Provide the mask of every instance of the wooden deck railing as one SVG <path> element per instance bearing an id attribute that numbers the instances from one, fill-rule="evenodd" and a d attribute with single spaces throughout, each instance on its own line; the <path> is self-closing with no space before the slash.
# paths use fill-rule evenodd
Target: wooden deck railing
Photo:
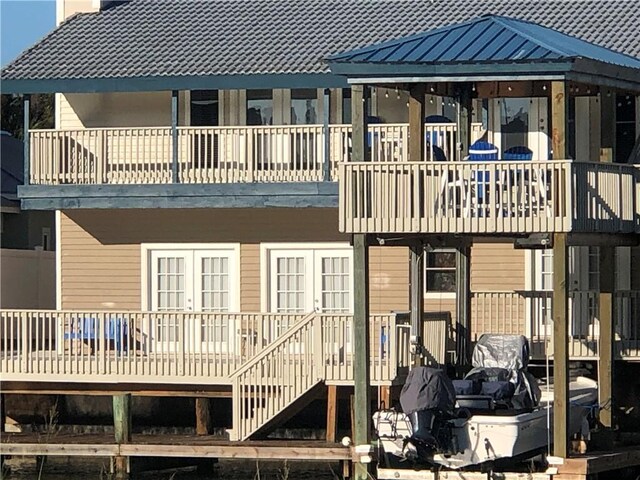
<path id="1" fill-rule="evenodd" d="M 349 162 L 340 164 L 339 231 L 349 233 L 398 233 L 421 232 L 444 233 L 538 233 L 579 231 L 640 232 L 640 205 L 637 192 L 640 181 L 640 170 L 637 166 L 563 161 L 514 161 L 466 162 Z"/>
<path id="2" fill-rule="evenodd" d="M 264 313 L 125 312 L 84 311 L 0 310 L 0 374 L 3 380 L 27 380 L 34 381 L 69 380 L 100 383 L 118 381 L 149 383 L 181 383 L 230 384 L 229 376 L 303 319 L 305 315 Z M 351 316 L 322 314 L 318 318 L 322 325 L 324 365 L 327 370 L 326 379 L 338 383 L 352 381 L 350 353 Z M 372 358 L 372 378 L 377 382 L 390 382 L 407 370 L 408 362 L 400 351 L 408 341 L 401 329 L 396 329 L 396 315 L 371 315 L 372 330 L 385 350 Z M 335 335 L 339 331 L 345 341 L 341 357 L 336 355 Z"/>
<path id="3" fill-rule="evenodd" d="M 330 143 L 330 165 L 325 165 L 325 130 L 322 124 L 285 126 L 179 127 L 177 136 L 178 148 L 177 176 L 180 183 L 303 182 L 318 182 L 326 179 L 326 168 L 331 179 L 336 179 L 338 162 L 350 161 L 351 147 L 351 125 L 329 125 L 328 132 Z M 69 184 L 165 184 L 173 181 L 173 140 L 171 127 L 150 127 L 146 128 L 96 128 L 72 130 L 31 130 L 30 135 L 30 184 L 46 185 Z M 373 124 L 368 127 L 372 160 L 378 162 L 408 161 L 408 124 Z M 439 150 L 449 159 L 456 159 L 455 138 L 456 124 L 427 124 L 425 138 L 425 159 L 438 158 L 434 150 Z M 482 134 L 481 125 L 474 123 L 473 134 L 478 137 Z"/>
<path id="4" fill-rule="evenodd" d="M 477 339 L 483 333 L 524 334 L 530 339 L 533 358 L 543 358 L 547 355 L 553 355 L 552 336 L 553 332 L 552 315 L 552 291 L 508 291 L 504 292 L 472 292 L 471 313 L 472 339 Z M 598 293 L 594 291 L 571 291 L 570 295 L 569 308 L 570 315 L 569 334 L 570 338 L 569 349 L 570 357 L 576 359 L 598 358 L 599 323 L 598 318 Z M 625 359 L 640 359 L 640 298 L 640 291 L 619 291 L 614 294 L 615 311 L 616 355 Z"/>

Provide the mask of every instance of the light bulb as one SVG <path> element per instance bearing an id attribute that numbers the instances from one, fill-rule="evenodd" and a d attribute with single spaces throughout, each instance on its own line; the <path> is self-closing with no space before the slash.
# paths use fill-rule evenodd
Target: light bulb
<path id="1" fill-rule="evenodd" d="M 385 93 L 385 98 L 389 98 L 389 96 L 388 89 Z"/>
<path id="2" fill-rule="evenodd" d="M 547 90 L 547 86 L 545 85 L 544 84 L 542 88 L 544 92 L 545 91 Z"/>
<path id="3" fill-rule="evenodd" d="M 512 88 L 509 84 L 508 89 L 508 91 L 511 92 L 512 90 Z"/>

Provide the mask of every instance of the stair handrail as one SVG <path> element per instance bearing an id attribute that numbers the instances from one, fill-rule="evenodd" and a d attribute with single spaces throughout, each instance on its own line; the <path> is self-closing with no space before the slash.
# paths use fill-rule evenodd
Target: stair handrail
<path id="1" fill-rule="evenodd" d="M 275 408 L 274 404 L 267 407 L 268 413 L 262 417 L 262 422 L 255 420 L 247 420 L 242 416 L 243 408 L 248 413 L 251 409 L 248 404 L 244 404 L 245 400 L 241 383 L 242 377 L 270 356 L 275 354 L 293 338 L 306 328 L 311 327 L 313 341 L 311 345 L 303 344 L 303 348 L 311 348 L 311 365 L 306 365 L 307 369 L 311 366 L 312 378 L 308 378 L 306 387 L 302 388 L 293 395 L 289 392 L 289 401 L 284 400 L 281 389 L 281 401 L 290 404 L 317 382 L 323 380 L 324 372 L 322 361 L 323 356 L 322 339 L 322 329 L 319 316 L 313 311 L 301 320 L 295 323 L 273 343 L 259 352 L 238 369 L 231 374 L 233 406 L 233 426 L 234 440 L 244 440 L 274 418 L 282 409 L 282 404 Z M 263 382 L 267 377 L 260 377 L 260 383 L 254 387 L 268 389 L 275 387 L 267 381 Z M 292 375 L 288 374 L 280 378 L 275 376 L 276 380 L 292 379 Z M 290 386 L 280 382 L 279 388 L 284 388 Z M 260 408 L 253 406 L 254 413 Z M 252 423 L 252 425 L 245 425 L 242 420 L 246 423 Z"/>

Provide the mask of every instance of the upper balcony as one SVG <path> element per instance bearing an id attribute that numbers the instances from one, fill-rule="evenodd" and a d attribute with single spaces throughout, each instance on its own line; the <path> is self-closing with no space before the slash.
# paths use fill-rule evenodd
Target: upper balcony
<path id="1" fill-rule="evenodd" d="M 339 125 L 242 126 L 204 127 L 178 127 L 176 138 L 177 155 L 174 161 L 174 140 L 171 127 L 129 128 L 92 128 L 72 130 L 36 130 L 30 132 L 30 185 L 141 185 L 178 183 L 183 184 L 210 184 L 312 182 L 337 181 L 338 163 L 350 161 L 352 125 Z M 383 162 L 406 162 L 408 158 L 408 124 L 376 124 L 369 126 L 368 138 L 374 161 Z M 424 125 L 427 132 L 438 139 L 434 146 L 448 156 L 454 156 L 456 123 L 430 124 Z M 482 124 L 474 124 L 474 137 L 480 137 Z M 433 156 L 433 148 L 425 151 L 425 160 Z"/>
<path id="2" fill-rule="evenodd" d="M 502 234 L 573 232 L 640 233 L 640 166 L 565 160 L 555 161 L 541 161 L 445 162 L 351 162 L 340 165 L 340 231 L 352 233 L 415 233 L 422 232 L 445 233 Z"/>

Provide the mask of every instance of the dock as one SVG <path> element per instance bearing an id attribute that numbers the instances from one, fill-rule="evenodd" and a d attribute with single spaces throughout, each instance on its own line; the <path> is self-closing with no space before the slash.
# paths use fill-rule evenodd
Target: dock
<path id="1" fill-rule="evenodd" d="M 167 435 L 133 434 L 130 443 L 120 444 L 114 442 L 113 435 L 103 434 L 58 434 L 54 435 L 17 433 L 4 435 L 0 444 L 0 454 L 14 456 L 66 456 L 133 457 L 224 458 L 262 460 L 327 461 L 351 461 L 350 448 L 337 443 L 303 440 L 273 440 L 236 442 L 214 439 L 196 435 Z"/>

